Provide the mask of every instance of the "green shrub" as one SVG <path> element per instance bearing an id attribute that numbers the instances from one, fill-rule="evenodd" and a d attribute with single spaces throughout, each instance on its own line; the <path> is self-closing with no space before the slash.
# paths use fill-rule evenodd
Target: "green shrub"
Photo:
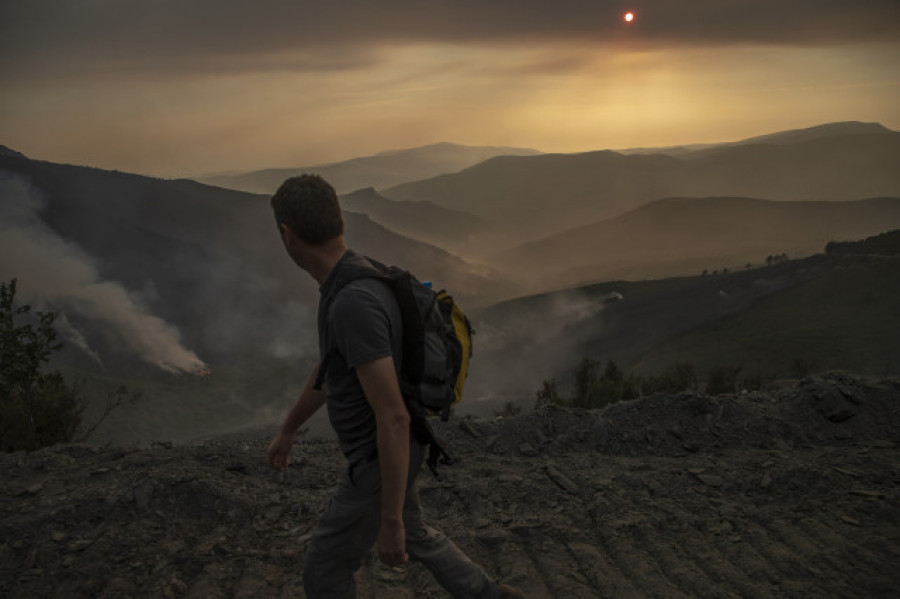
<path id="1" fill-rule="evenodd" d="M 71 441 L 81 421 L 83 403 L 58 372 L 43 373 L 42 369 L 48 362 L 52 353 L 61 348 L 53 325 L 56 317 L 53 312 L 35 312 L 36 322 L 28 316 L 31 309 L 27 304 L 15 308 L 16 278 L 7 283 L 0 283 L 0 448 L 4 451 L 31 450 L 56 443 Z M 16 319 L 32 320 L 23 324 L 17 324 Z"/>

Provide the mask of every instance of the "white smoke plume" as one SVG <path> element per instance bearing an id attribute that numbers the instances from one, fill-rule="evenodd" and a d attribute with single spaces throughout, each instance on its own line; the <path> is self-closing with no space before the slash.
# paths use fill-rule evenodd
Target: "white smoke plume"
<path id="1" fill-rule="evenodd" d="M 199 373 L 207 368 L 195 353 L 181 345 L 179 332 L 172 325 L 142 309 L 120 283 L 100 280 L 92 259 L 81 248 L 59 236 L 44 223 L 39 216 L 44 206 L 40 192 L 20 177 L 0 172 L 0 279 L 7 281 L 16 277 L 18 300 L 40 309 L 47 309 L 99 323 L 106 334 L 112 335 L 125 350 L 166 371 Z M 78 331 L 64 324 L 62 332 L 71 340 L 80 338 L 82 348 L 95 359 L 100 359 L 90 349 Z"/>
<path id="2" fill-rule="evenodd" d="M 103 362 L 99 355 L 90 346 L 84 336 L 70 321 L 65 313 L 60 313 L 54 324 L 58 331 L 69 344 L 73 345 L 79 349 L 92 359 L 98 365 L 103 366 Z"/>

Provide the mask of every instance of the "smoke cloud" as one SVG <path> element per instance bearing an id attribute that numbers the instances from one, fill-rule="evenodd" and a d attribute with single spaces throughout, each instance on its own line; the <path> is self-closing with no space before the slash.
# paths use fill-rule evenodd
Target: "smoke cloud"
<path id="1" fill-rule="evenodd" d="M 543 380 L 550 380 L 558 373 L 573 368 L 583 356 L 584 342 L 597 334 L 597 317 L 609 303 L 619 301 L 622 296 L 615 292 L 593 297 L 578 290 L 568 292 L 549 295 L 528 306 L 510 305 L 502 312 L 476 322 L 475 352 L 466 389 L 467 397 L 494 407 L 507 400 L 522 402 L 521 398 L 533 399 Z M 473 405 L 472 409 L 477 412 L 479 408 Z"/>
<path id="2" fill-rule="evenodd" d="M 101 280 L 93 260 L 82 249 L 60 237 L 41 220 L 40 215 L 44 205 L 39 192 L 21 178 L 7 173 L 0 173 L 0 280 L 18 279 L 18 300 L 44 310 L 50 309 L 61 314 L 60 330 L 75 346 L 79 347 L 95 360 L 99 360 L 82 335 L 71 323 L 72 317 L 97 323 L 114 345 L 166 371 L 195 373 L 205 370 L 205 364 L 194 352 L 182 346 L 178 330 L 160 318 L 146 312 L 120 283 Z"/>
<path id="3" fill-rule="evenodd" d="M 457 2 L 394 0 L 305 3 L 275 0 L 253 3 L 237 0 L 83 2 L 71 0 L 31 0 L 2 6 L 0 52 L 17 60 L 0 61 L 0 79 L 13 74 L 25 78 L 40 72 L 61 76 L 73 71 L 78 77 L 113 72 L 193 70 L 205 72 L 272 69 L 276 70 L 333 71 L 371 65 L 383 48 L 428 43 L 471 45 L 572 43 L 598 45 L 618 45 L 627 37 L 655 47 L 708 47 L 743 45 L 820 45 L 895 41 L 900 23 L 900 5 L 894 0 L 764 0 L 724 2 L 720 0 L 642 0 L 638 6 L 592 0 Z M 634 9 L 639 18 L 625 37 L 620 18 L 625 9 Z"/>

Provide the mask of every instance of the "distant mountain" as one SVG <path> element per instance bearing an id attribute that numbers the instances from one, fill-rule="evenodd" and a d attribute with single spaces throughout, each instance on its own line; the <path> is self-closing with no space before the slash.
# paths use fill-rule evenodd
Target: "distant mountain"
<path id="1" fill-rule="evenodd" d="M 891 132 L 880 123 L 853 121 L 845 121 L 825 124 L 812 127 L 766 134 L 732 142 L 704 143 L 658 147 L 643 147 L 615 150 L 623 154 L 652 154 L 657 153 L 675 156 L 682 156 L 702 150 L 719 149 L 741 145 L 748 145 L 762 143 L 768 143 L 779 144 L 804 142 L 837 135 L 874 134 Z"/>
<path id="2" fill-rule="evenodd" d="M 35 161 L 13 156 L 0 156 L 0 279 L 19 278 L 19 300 L 48 307 L 65 314 L 69 337 L 90 350 L 108 366 L 121 362 L 133 367 L 137 353 L 147 361 L 179 370 L 191 366 L 193 351 L 201 360 L 243 364 L 305 352 L 315 353 L 316 284 L 287 257 L 278 237 L 266 197 L 212 187 L 188 180 L 169 181 L 123 173 Z M 485 269 L 471 265 L 437 247 L 391 232 L 362 214 L 345 213 L 347 243 L 358 251 L 406 268 L 451 290 L 464 306 L 496 298 L 501 285 L 487 279 Z"/>
<path id="3" fill-rule="evenodd" d="M 465 253 L 469 242 L 475 236 L 488 234 L 484 220 L 465 212 L 449 209 L 427 202 L 407 202 L 388 200 L 372 188 L 366 188 L 339 197 L 343 209 L 368 215 L 375 221 L 407 237 L 442 247 L 456 253 Z"/>
<path id="4" fill-rule="evenodd" d="M 12 149 L 2 145 L 0 145 L 0 156 L 11 157 L 26 158 L 25 155 Z"/>
<path id="5" fill-rule="evenodd" d="M 900 197 L 840 202 L 802 202 L 772 201 L 733 197 L 673 198 L 656 201 L 617 217 L 572 229 L 507 251 L 488 261 L 495 267 L 537 290 L 601 280 L 656 278 L 738 267 L 747 263 L 760 264 L 768 255 L 785 253 L 795 258 L 823 251 L 826 243 L 833 240 L 855 240 L 900 226 Z"/>
<path id="6" fill-rule="evenodd" d="M 290 168 L 258 170 L 240 174 L 212 175 L 197 178 L 201 182 L 222 187 L 272 195 L 286 178 L 308 172 L 320 174 L 334 186 L 338 193 L 346 193 L 363 188 L 370 187 L 379 189 L 446 173 L 455 172 L 496 156 L 505 155 L 535 155 L 541 153 L 536 150 L 519 148 L 484 146 L 468 146 L 449 143 L 439 143 L 415 148 L 387 151 L 372 155 L 329 164 Z"/>
<path id="7" fill-rule="evenodd" d="M 455 174 L 445 175 L 388 189 L 382 192 L 388 198 L 405 201 L 427 201 L 446 207 L 469 212 L 485 219 L 493 225 L 490 237 L 482 241 L 487 251 L 508 247 L 524 240 L 537 238 L 625 210 L 629 207 L 666 196 L 673 176 L 682 166 L 677 159 L 667 156 L 626 156 L 610 151 L 600 151 L 573 155 L 554 154 L 526 157 L 502 157 L 494 158 Z"/>
<path id="8" fill-rule="evenodd" d="M 447 289 L 464 308 L 493 302 L 501 298 L 515 295 L 520 291 L 508 278 L 484 266 L 473 265 L 434 245 L 410 239 L 384 227 L 364 215 L 345 212 L 346 236 L 348 245 L 387 264 L 393 264 L 409 269 L 422 281 L 431 281 L 435 289 Z"/>
<path id="9" fill-rule="evenodd" d="M 735 145 L 748 145 L 761 143 L 782 144 L 789 144 L 807 142 L 836 136 L 857 135 L 869 135 L 890 134 L 891 130 L 876 122 L 845 121 L 841 122 L 829 123 L 811 127 L 772 133 L 749 138 L 733 143 L 718 144 L 722 146 Z"/>
<path id="10" fill-rule="evenodd" d="M 525 241 L 626 212 L 650 201 L 672 196 L 695 197 L 725 196 L 758 197 L 776 200 L 844 200 L 884 196 L 900 196 L 900 134 L 876 125 L 840 126 L 802 133 L 792 132 L 755 142 L 695 151 L 678 157 L 663 155 L 627 155 L 606 151 L 567 155 L 553 154 L 525 157 L 497 157 L 457 173 L 397 186 L 382 191 L 383 195 L 394 200 L 431 202 L 449 208 L 466 211 L 493 222 L 492 238 L 483 240 L 486 251 Z"/>

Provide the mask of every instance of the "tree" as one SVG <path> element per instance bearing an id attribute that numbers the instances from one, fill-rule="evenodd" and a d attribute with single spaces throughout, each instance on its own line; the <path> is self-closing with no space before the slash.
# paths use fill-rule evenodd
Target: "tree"
<path id="1" fill-rule="evenodd" d="M 643 391 L 646 393 L 676 393 L 685 391 L 696 388 L 698 382 L 698 378 L 693 364 L 686 362 L 678 362 L 656 376 L 649 376 L 643 382 Z"/>
<path id="2" fill-rule="evenodd" d="M 596 372 L 597 362 L 585 357 L 576 370 L 574 378 L 575 387 L 572 405 L 575 407 L 590 407 L 590 399 L 591 392 L 596 383 Z"/>
<path id="3" fill-rule="evenodd" d="M 51 355 L 61 348 L 54 325 L 56 314 L 51 312 L 36 312 L 30 317 L 31 307 L 27 305 L 15 306 L 16 278 L 7 283 L 0 283 L 0 449 L 5 451 L 30 450 L 60 442 L 71 441 L 81 421 L 83 404 L 59 372 L 42 372 Z M 25 324 L 18 324 L 16 320 L 25 320 Z"/>

